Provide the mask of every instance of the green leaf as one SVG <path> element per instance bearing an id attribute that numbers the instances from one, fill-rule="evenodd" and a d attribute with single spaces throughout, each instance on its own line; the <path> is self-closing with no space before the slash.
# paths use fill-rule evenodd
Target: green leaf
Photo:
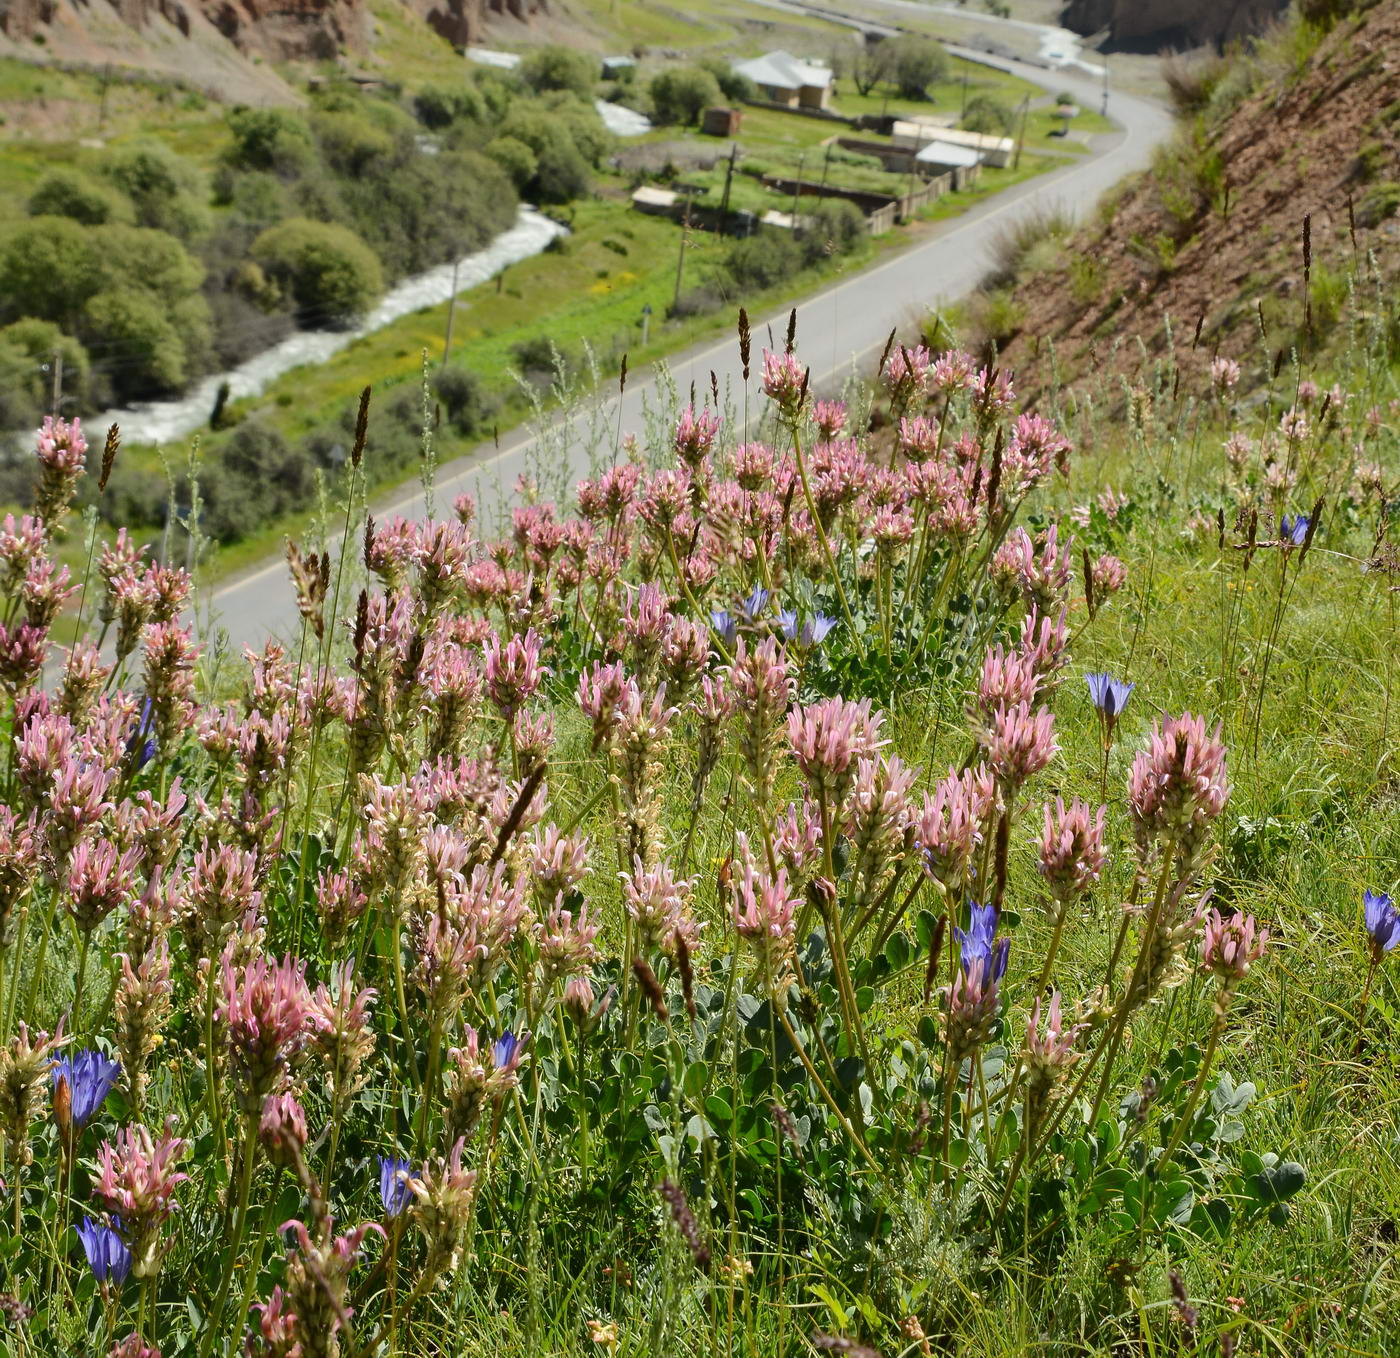
<path id="1" fill-rule="evenodd" d="M 1299 1162 L 1287 1161 L 1262 1170 L 1256 1178 L 1259 1200 L 1268 1203 L 1281 1203 L 1299 1193 L 1306 1183 L 1306 1170 Z"/>
<path id="2" fill-rule="evenodd" d="M 884 956 L 893 970 L 900 970 L 911 962 L 914 954 L 907 936 L 902 932 L 895 932 L 887 942 L 884 949 Z"/>

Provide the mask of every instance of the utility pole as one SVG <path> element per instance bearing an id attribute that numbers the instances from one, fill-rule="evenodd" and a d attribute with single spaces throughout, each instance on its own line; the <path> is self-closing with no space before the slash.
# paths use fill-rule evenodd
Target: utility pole
<path id="1" fill-rule="evenodd" d="M 452 282 L 447 314 L 442 363 L 441 367 L 446 368 L 451 348 L 457 296 L 459 261 L 454 261 Z"/>
<path id="2" fill-rule="evenodd" d="M 650 303 L 646 303 L 642 309 L 641 318 L 641 347 L 645 349 L 649 339 L 649 328 L 653 309 Z"/>
<path id="3" fill-rule="evenodd" d="M 1104 84 L 1102 100 L 1102 116 L 1107 116 L 1109 97 L 1109 68 L 1106 52 L 1104 55 Z"/>
<path id="4" fill-rule="evenodd" d="M 737 142 L 731 144 L 731 153 L 728 161 L 720 214 L 719 232 L 721 236 L 727 235 L 727 227 L 730 207 L 731 187 L 738 147 Z"/>
<path id="5" fill-rule="evenodd" d="M 680 242 L 673 303 L 673 311 L 678 307 L 681 295 L 685 254 L 690 224 L 690 216 L 692 196 L 692 190 L 687 189 Z"/>
<path id="6" fill-rule="evenodd" d="M 826 146 L 821 183 L 822 190 L 824 190 L 828 181 L 829 169 L 831 154 L 831 144 L 829 141 Z"/>
<path id="7" fill-rule="evenodd" d="M 61 408 L 63 377 L 63 354 L 61 349 L 55 349 L 53 360 L 53 374 L 51 404 L 51 413 L 56 420 L 61 413 Z"/>
<path id="8" fill-rule="evenodd" d="M 969 79 L 968 71 L 965 66 L 963 73 L 962 88 L 962 105 L 961 110 L 960 121 L 965 121 L 968 101 Z"/>
<path id="9" fill-rule="evenodd" d="M 805 163 L 805 150 L 800 154 L 794 191 L 792 211 L 792 228 L 795 233 L 797 228 L 798 206 L 801 193 Z"/>
<path id="10" fill-rule="evenodd" d="M 1022 102 L 1019 134 L 1017 140 L 1013 165 L 1013 169 L 1019 169 L 1026 132 L 1029 110 L 1029 95 Z"/>

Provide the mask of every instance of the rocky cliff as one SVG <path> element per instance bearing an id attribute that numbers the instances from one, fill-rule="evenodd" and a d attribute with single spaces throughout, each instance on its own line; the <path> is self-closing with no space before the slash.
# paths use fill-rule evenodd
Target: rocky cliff
<path id="1" fill-rule="evenodd" d="M 1155 51 L 1165 47 L 1192 48 L 1207 44 L 1222 45 L 1231 39 L 1259 32 L 1287 8 L 1287 0 L 1067 0 L 1061 20 L 1069 29 L 1087 35 L 1108 32 L 1110 44 L 1120 48 Z"/>

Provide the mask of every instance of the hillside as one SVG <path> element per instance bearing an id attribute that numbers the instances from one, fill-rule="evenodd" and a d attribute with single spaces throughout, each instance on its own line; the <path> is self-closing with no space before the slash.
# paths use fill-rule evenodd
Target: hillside
<path id="1" fill-rule="evenodd" d="M 1261 317 L 1272 362 L 1295 345 L 1307 359 L 1332 343 L 1343 310 L 1350 259 L 1372 256 L 1383 277 L 1393 279 L 1400 265 L 1400 146 L 1400 1 L 1384 0 L 1339 23 L 1329 34 L 1302 23 L 1262 39 L 1250 60 L 1180 68 L 1174 81 L 1184 110 L 1179 136 L 1161 152 L 1153 170 L 1101 204 L 1097 222 L 1068 240 L 1008 243 L 1010 282 L 983 295 L 971 308 L 984 340 L 997 342 L 1003 361 L 1021 373 L 1023 391 L 1042 390 L 1053 365 L 1059 380 L 1090 372 L 1130 377 L 1167 352 L 1173 332 L 1185 371 L 1203 370 L 1217 353 L 1239 361 L 1259 354 Z M 1310 238 L 1310 268 L 1302 256 L 1305 218 Z"/>
<path id="2" fill-rule="evenodd" d="M 258 104 L 296 102 L 296 93 L 267 63 L 373 60 L 382 23 L 370 0 L 92 0 L 10 0 L 0 8 L 0 56 L 17 56 L 42 64 L 139 71 L 146 77 L 165 77 L 229 100 Z M 421 21 L 455 47 L 482 41 L 489 35 L 510 36 L 548 8 L 544 0 L 391 0 L 383 7 L 395 23 Z"/>

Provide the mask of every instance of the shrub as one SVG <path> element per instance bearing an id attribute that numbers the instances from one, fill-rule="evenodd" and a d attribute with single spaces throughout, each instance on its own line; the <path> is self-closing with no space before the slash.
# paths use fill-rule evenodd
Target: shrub
<path id="1" fill-rule="evenodd" d="M 63 334 L 57 326 L 49 322 L 25 318 L 0 330 L 0 429 L 11 430 L 36 426 L 50 407 L 52 394 L 52 364 L 57 353 L 63 357 L 63 395 L 73 398 L 80 410 L 89 400 L 91 369 L 87 352 L 77 340 Z"/>
<path id="2" fill-rule="evenodd" d="M 734 243 L 725 255 L 724 268 L 739 291 L 761 290 L 775 285 L 799 270 L 802 264 L 802 250 L 789 232 L 774 230 L 762 230 L 753 236 Z"/>
<path id="3" fill-rule="evenodd" d="M 135 397 L 153 396 L 181 389 L 190 374 L 185 349 L 179 330 L 167 307 L 153 294 L 133 288 L 119 288 L 99 293 L 87 301 L 81 320 L 83 332 L 99 337 L 105 347 L 122 355 L 122 394 Z"/>
<path id="4" fill-rule="evenodd" d="M 294 299 L 301 324 L 339 326 L 351 323 L 367 310 L 383 288 L 379 261 L 360 238 L 344 226 L 295 217 L 261 234 L 254 244 L 253 255 L 266 271 Z"/>
<path id="5" fill-rule="evenodd" d="M 903 98 L 920 99 L 927 97 L 928 86 L 948 78 L 949 61 L 943 45 L 932 39 L 914 35 L 885 40 L 893 48 L 890 57 L 890 72 Z"/>
<path id="6" fill-rule="evenodd" d="M 315 148 L 309 129 L 302 118 L 283 109 L 269 108 L 236 108 L 228 114 L 227 123 L 233 143 L 225 153 L 225 162 L 237 168 L 272 172 L 285 176 L 300 173 L 314 160 Z"/>
<path id="7" fill-rule="evenodd" d="M 545 46 L 532 51 L 523 58 L 518 69 L 520 77 L 528 87 L 537 92 L 561 90 L 571 91 L 583 98 L 591 98 L 597 79 L 598 66 L 595 60 L 587 54 L 560 46 Z"/>
<path id="8" fill-rule="evenodd" d="M 275 427 L 255 417 L 239 425 L 224 444 L 217 459 L 200 473 L 200 490 L 203 506 L 201 525 L 204 532 L 221 543 L 233 542 L 266 525 L 269 519 L 307 504 L 314 490 L 314 464 L 305 447 L 290 445 Z M 188 485 L 181 488 L 188 503 Z"/>
<path id="9" fill-rule="evenodd" d="M 318 111 L 312 117 L 312 129 L 325 162 L 334 173 L 353 179 L 369 176 L 378 179 L 385 177 L 396 150 L 395 138 L 390 132 L 356 113 L 336 111 L 326 112 Z"/>
<path id="10" fill-rule="evenodd" d="M 1031 252 L 1041 242 L 1065 236 L 1073 229 L 1073 222 L 1063 208 L 1042 206 L 1000 226 L 989 238 L 989 252 L 993 263 L 982 281 L 982 288 L 1004 287 L 1014 281 Z"/>
<path id="11" fill-rule="evenodd" d="M 720 89 L 713 73 L 701 67 L 679 67 L 662 72 L 652 79 L 648 88 L 655 120 L 661 123 L 675 123 L 687 125 L 696 122 L 704 109 L 720 102 Z"/>
<path id="12" fill-rule="evenodd" d="M 482 379 L 474 372 L 458 365 L 441 369 L 433 378 L 433 390 L 448 421 L 458 433 L 467 436 L 477 433 L 496 412 L 497 404 L 490 396 Z"/>
<path id="13" fill-rule="evenodd" d="M 194 168 L 163 144 L 143 142 L 111 152 L 103 164 L 104 172 L 132 203 L 136 223 L 141 226 L 166 231 L 184 240 L 192 239 L 207 227 L 208 219 L 204 204 L 207 190 Z"/>
<path id="14" fill-rule="evenodd" d="M 94 249 L 91 233 L 76 221 L 65 217 L 34 217 L 13 230 L 0 248 L 0 306 L 9 318 L 28 316 L 54 321 L 68 329 L 85 302 L 102 286 L 102 264 Z"/>
<path id="15" fill-rule="evenodd" d="M 476 86 L 464 85 L 450 86 L 427 86 L 415 95 L 413 105 L 415 115 L 423 125 L 433 130 L 441 130 L 458 123 L 479 123 L 485 121 L 485 104 Z"/>
<path id="16" fill-rule="evenodd" d="M 754 99 L 757 94 L 757 87 L 749 77 L 737 71 L 724 59 L 717 57 L 703 58 L 699 65 L 712 74 L 723 97 L 731 103 L 742 103 Z"/>
<path id="17" fill-rule="evenodd" d="M 845 255 L 855 249 L 867 234 L 865 218 L 856 205 L 841 199 L 818 200 L 810 207 L 802 203 L 802 213 L 809 219 L 800 234 L 800 245 L 805 261 L 810 264 L 830 255 Z"/>
<path id="18" fill-rule="evenodd" d="M 132 206 L 116 189 L 76 170 L 61 168 L 50 171 L 41 179 L 28 199 L 27 210 L 30 216 L 57 216 L 69 218 L 85 225 L 100 225 L 108 222 L 133 220 Z"/>
<path id="19" fill-rule="evenodd" d="M 503 169 L 518 190 L 523 190 L 534 178 L 538 170 L 539 160 L 532 148 L 515 136 L 502 136 L 494 139 L 485 147 L 485 154 Z"/>
<path id="20" fill-rule="evenodd" d="M 1161 64 L 1161 74 L 1173 106 L 1179 114 L 1193 115 L 1204 110 L 1210 103 L 1215 90 L 1231 65 L 1223 57 L 1213 54 L 1173 52 L 1169 54 Z"/>
<path id="21" fill-rule="evenodd" d="M 992 135 L 1010 135 L 1015 125 L 1015 112 L 1009 105 L 993 96 L 982 94 L 969 98 L 961 125 L 967 130 Z"/>
<path id="22" fill-rule="evenodd" d="M 165 232 L 148 228 L 119 225 L 110 225 L 94 229 L 91 233 L 95 255 L 102 262 L 104 281 L 109 287 L 115 283 L 150 292 L 171 307 L 197 291 L 203 278 L 203 269 L 178 240 Z"/>

